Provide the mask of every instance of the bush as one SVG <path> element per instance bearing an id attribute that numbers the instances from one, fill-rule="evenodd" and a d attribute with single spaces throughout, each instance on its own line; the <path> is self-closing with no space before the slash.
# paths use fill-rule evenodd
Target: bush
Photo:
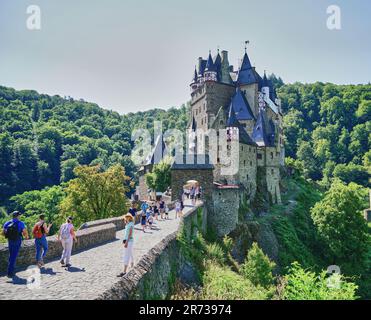
<path id="1" fill-rule="evenodd" d="M 345 281 L 345 278 L 341 275 L 335 274 L 328 276 L 325 270 L 318 274 L 304 269 L 296 262 L 292 264 L 292 265 L 288 275 L 284 279 L 285 283 L 283 291 L 283 298 L 287 300 L 354 300 L 357 298 L 355 294 L 357 287 L 354 283 Z"/>
<path id="2" fill-rule="evenodd" d="M 204 286 L 201 295 L 201 299 L 208 300 L 263 300 L 267 298 L 267 292 L 263 289 L 257 288 L 247 279 L 231 270 L 227 267 L 223 267 L 214 263 L 210 263 L 207 268 L 204 274 L 203 281 Z"/>
<path id="3" fill-rule="evenodd" d="M 260 286 L 268 289 L 272 287 L 274 283 L 274 278 L 272 272 L 275 266 L 275 263 L 271 261 L 263 252 L 258 246 L 257 243 L 253 243 L 252 248 L 248 252 L 247 256 L 244 263 L 241 267 L 241 272 L 244 277 L 252 282 L 256 286 Z"/>

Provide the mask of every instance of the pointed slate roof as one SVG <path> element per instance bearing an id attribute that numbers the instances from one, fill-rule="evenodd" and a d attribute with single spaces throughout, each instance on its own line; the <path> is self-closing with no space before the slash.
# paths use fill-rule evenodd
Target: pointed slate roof
<path id="1" fill-rule="evenodd" d="M 254 120 L 255 118 L 247 100 L 245 96 L 242 92 L 240 88 L 237 88 L 235 94 L 232 98 L 231 102 L 231 106 L 233 106 L 234 112 L 235 113 L 238 120 Z"/>
<path id="2" fill-rule="evenodd" d="M 240 85 L 245 85 L 254 83 L 259 82 L 256 80 L 258 80 L 255 73 L 256 73 L 254 69 L 251 64 L 250 60 L 246 52 L 245 53 L 241 66 L 241 67 L 238 73 L 237 82 Z"/>
<path id="3" fill-rule="evenodd" d="M 237 118 L 233 108 L 232 103 L 229 108 L 226 125 L 226 127 L 231 127 L 238 128 L 239 132 L 239 142 L 242 143 L 250 145 L 256 146 L 255 142 L 254 142 L 246 131 L 245 129 L 240 123 Z"/>
<path id="4" fill-rule="evenodd" d="M 255 143 L 259 146 L 266 147 L 273 147 L 274 145 L 274 131 L 271 124 L 267 121 L 266 112 L 265 110 L 261 109 L 260 108 L 257 121 L 255 126 L 253 130 L 252 138 Z"/>
<path id="5" fill-rule="evenodd" d="M 268 80 L 266 76 L 266 72 L 264 72 L 264 78 L 263 76 L 262 86 L 265 87 L 270 87 L 269 81 Z"/>
<path id="6" fill-rule="evenodd" d="M 163 135 L 162 134 L 157 137 L 154 148 L 150 155 L 148 157 L 146 163 L 146 165 L 155 164 L 163 158 L 166 149 L 166 145 L 163 139 Z"/>
<path id="7" fill-rule="evenodd" d="M 221 71 L 222 59 L 219 53 L 219 50 L 217 54 L 214 58 L 214 63 L 217 74 L 217 78 L 219 82 L 221 79 L 222 73 Z"/>
<path id="8" fill-rule="evenodd" d="M 192 80 L 194 84 L 195 82 L 196 84 L 198 77 L 197 70 L 196 66 L 195 68 L 194 75 Z"/>
<path id="9" fill-rule="evenodd" d="M 207 62 L 207 60 L 203 60 L 203 59 L 199 61 L 199 64 L 197 72 L 199 76 L 203 76 L 206 66 Z"/>
<path id="10" fill-rule="evenodd" d="M 210 51 L 208 58 L 205 69 L 205 71 L 212 71 L 216 72 L 216 67 L 213 61 L 211 54 L 211 53 Z"/>

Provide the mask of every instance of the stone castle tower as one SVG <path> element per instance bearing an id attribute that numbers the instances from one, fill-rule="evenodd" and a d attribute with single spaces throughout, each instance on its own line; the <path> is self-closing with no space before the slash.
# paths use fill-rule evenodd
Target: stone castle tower
<path id="1" fill-rule="evenodd" d="M 257 190 L 266 194 L 272 203 L 281 203 L 280 185 L 280 166 L 284 166 L 284 153 L 281 106 L 272 84 L 267 78 L 265 72 L 262 78 L 251 64 L 246 50 L 240 67 L 236 70 L 229 64 L 227 51 L 218 52 L 214 58 L 210 52 L 207 61 L 200 57 L 194 73 L 191 85 L 191 110 L 189 132 L 193 132 L 194 140 L 192 147 L 194 153 L 214 152 L 218 155 L 217 160 L 214 164 L 213 177 L 214 190 L 212 196 L 213 210 L 213 218 L 218 235 L 225 234 L 234 229 L 238 221 L 238 210 L 242 201 L 251 203 L 256 196 Z M 239 154 L 236 173 L 232 175 L 224 175 L 222 170 L 224 165 L 220 160 L 219 155 L 224 152 L 229 153 L 233 142 L 237 142 Z M 207 138 L 199 137 L 199 132 L 206 132 L 210 129 L 219 130 L 226 130 L 226 140 L 218 134 L 218 144 L 208 143 Z M 220 224 L 225 226 L 221 230 Z M 207 141 L 201 144 L 200 140 Z"/>

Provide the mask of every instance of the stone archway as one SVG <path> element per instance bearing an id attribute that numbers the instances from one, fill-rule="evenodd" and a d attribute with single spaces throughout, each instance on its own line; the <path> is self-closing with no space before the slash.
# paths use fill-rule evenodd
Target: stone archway
<path id="1" fill-rule="evenodd" d="M 183 191 L 183 186 L 190 180 L 196 180 L 200 184 L 203 189 L 203 196 L 205 200 L 210 199 L 212 195 L 213 179 L 213 169 L 171 169 L 171 180 L 172 200 L 176 200 Z"/>
<path id="2" fill-rule="evenodd" d="M 214 167 L 209 161 L 207 156 L 203 164 L 198 164 L 196 160 L 198 156 L 194 155 L 189 155 L 188 158 L 184 157 L 182 164 L 174 162 L 171 168 L 171 178 L 172 200 L 176 200 L 182 194 L 183 190 L 183 186 L 190 180 L 197 180 L 203 189 L 203 198 L 206 200 L 211 199 L 212 195 L 213 183 L 213 173 Z"/>

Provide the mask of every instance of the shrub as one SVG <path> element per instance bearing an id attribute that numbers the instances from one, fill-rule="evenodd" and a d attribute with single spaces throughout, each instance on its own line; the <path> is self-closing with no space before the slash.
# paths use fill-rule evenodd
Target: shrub
<path id="1" fill-rule="evenodd" d="M 357 298 L 355 294 L 357 287 L 353 282 L 347 282 L 343 276 L 339 274 L 335 274 L 328 276 L 325 270 L 318 274 L 304 269 L 297 262 L 293 263 L 287 276 L 285 276 L 285 283 L 283 291 L 283 298 L 287 300 L 354 300 Z"/>
<path id="2" fill-rule="evenodd" d="M 252 248 L 248 252 L 247 256 L 244 263 L 241 268 L 241 272 L 244 277 L 252 282 L 256 286 L 261 286 L 267 289 L 271 288 L 274 282 L 274 278 L 272 272 L 275 266 L 275 263 L 271 261 L 263 252 L 258 246 L 257 243 L 253 243 Z"/>

